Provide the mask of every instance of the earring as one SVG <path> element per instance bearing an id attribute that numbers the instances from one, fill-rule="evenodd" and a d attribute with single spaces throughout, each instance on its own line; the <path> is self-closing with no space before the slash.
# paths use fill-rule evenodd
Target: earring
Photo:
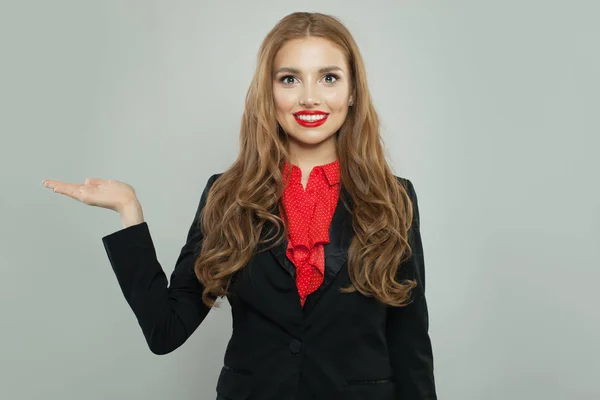
<path id="1" fill-rule="evenodd" d="M 350 97 L 349 106 L 352 106 L 353 104 L 353 99 L 351 98 Z"/>

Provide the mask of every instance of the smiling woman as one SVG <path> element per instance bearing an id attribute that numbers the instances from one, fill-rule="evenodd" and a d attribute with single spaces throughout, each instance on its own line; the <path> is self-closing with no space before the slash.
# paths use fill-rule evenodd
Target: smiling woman
<path id="1" fill-rule="evenodd" d="M 182 345 L 205 319 L 218 297 L 227 296 L 232 309 L 233 329 L 216 385 L 219 399 L 234 400 L 365 400 L 436 400 L 427 303 L 425 297 L 425 275 L 417 196 L 411 181 L 393 174 L 384 156 L 377 115 L 370 99 L 364 65 L 357 46 L 349 31 L 338 19 L 324 14 L 299 12 L 288 15 L 277 23 L 261 44 L 256 71 L 248 91 L 240 132 L 240 153 L 230 169 L 212 175 L 205 186 L 169 283 L 158 261 L 152 238 L 133 188 L 117 180 L 89 179 L 84 185 L 45 181 L 46 186 L 84 203 L 112 209 L 121 213 L 125 228 L 103 238 L 103 244 L 125 298 L 135 315 L 152 353 L 167 354 Z"/>
<path id="2" fill-rule="evenodd" d="M 210 297 L 228 295 L 233 309 L 235 328 L 216 391 L 230 399 L 326 399 L 431 400 L 436 398 L 425 286 L 425 277 L 416 192 L 411 182 L 392 173 L 385 156 L 379 131 L 379 120 L 370 97 L 364 63 L 352 35 L 338 19 L 324 14 L 297 12 L 285 17 L 269 32 L 260 47 L 255 74 L 247 94 L 241 129 L 241 152 L 233 166 L 221 174 L 214 175 L 207 186 L 206 203 L 198 207 L 202 215 L 199 228 L 204 233 L 202 251 L 193 266 L 204 290 L 203 301 L 209 308 L 213 303 Z M 234 372 L 241 369 L 251 372 L 241 374 Z"/>
<path id="3" fill-rule="evenodd" d="M 277 121 L 289 139 L 289 150 L 292 155 L 292 163 L 299 164 L 299 159 L 304 159 L 314 153 L 313 145 L 318 144 L 320 154 L 324 157 L 324 161 L 335 160 L 337 156 L 335 135 L 345 121 L 351 101 L 351 76 L 344 52 L 330 41 L 321 37 L 307 37 L 289 40 L 278 52 L 273 64 L 274 73 L 273 94 Z M 304 173 L 305 178 L 309 175 Z"/>

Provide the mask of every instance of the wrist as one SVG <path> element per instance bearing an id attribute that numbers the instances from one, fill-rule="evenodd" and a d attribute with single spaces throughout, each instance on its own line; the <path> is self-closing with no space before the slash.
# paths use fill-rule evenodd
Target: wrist
<path id="1" fill-rule="evenodd" d="M 145 222 L 144 221 L 143 211 L 140 203 L 137 199 L 124 205 L 119 212 L 123 226 L 125 228 Z"/>

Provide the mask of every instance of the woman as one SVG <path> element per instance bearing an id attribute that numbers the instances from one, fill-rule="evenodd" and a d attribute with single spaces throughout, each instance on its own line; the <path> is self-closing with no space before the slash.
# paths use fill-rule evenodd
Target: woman
<path id="1" fill-rule="evenodd" d="M 169 283 L 157 259 L 149 230 L 133 187 L 117 180 L 89 179 L 82 185 L 45 180 L 45 186 L 89 205 L 109 208 L 119 213 L 125 228 L 103 238 L 104 246 L 124 295 L 135 314 L 152 353 L 167 354 L 182 345 L 206 317 L 218 297 L 226 296 L 232 307 L 233 329 L 217 385 L 218 400 L 345 399 L 409 400 L 436 399 L 425 290 L 424 264 L 416 193 L 411 181 L 393 175 L 384 157 L 377 115 L 370 99 L 364 66 L 357 45 L 348 31 L 337 19 L 323 14 L 297 12 L 283 18 L 266 37 L 260 49 L 256 71 L 247 95 L 240 135 L 241 154 L 228 171 L 210 176 Z"/>

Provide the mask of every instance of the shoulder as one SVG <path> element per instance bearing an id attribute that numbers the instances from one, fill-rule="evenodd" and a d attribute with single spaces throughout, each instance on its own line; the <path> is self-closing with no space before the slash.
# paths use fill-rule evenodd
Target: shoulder
<path id="1" fill-rule="evenodd" d="M 415 219 L 418 222 L 420 218 L 419 216 L 418 201 L 417 195 L 413 184 L 410 179 L 398 176 L 395 176 L 399 183 L 403 186 L 407 193 L 410 200 L 411 205 L 413 208 Z"/>
<path id="2" fill-rule="evenodd" d="M 412 199 L 415 193 L 414 186 L 412 182 L 412 181 L 407 178 L 399 176 L 394 175 L 395 177 L 398 181 L 404 188 Z"/>
<path id="3" fill-rule="evenodd" d="M 398 176 L 394 175 L 397 180 L 404 186 L 405 186 L 410 182 L 409 179 L 401 176 Z"/>
<path id="4" fill-rule="evenodd" d="M 223 175 L 223 172 L 219 173 L 216 173 L 211 175 L 208 180 L 207 185 L 210 188 L 218 178 L 222 175 Z"/>
<path id="5" fill-rule="evenodd" d="M 214 183 L 222 174 L 223 173 L 218 173 L 211 175 L 208 179 L 202 190 L 201 200 L 200 200 L 202 205 L 205 202 Z"/>

